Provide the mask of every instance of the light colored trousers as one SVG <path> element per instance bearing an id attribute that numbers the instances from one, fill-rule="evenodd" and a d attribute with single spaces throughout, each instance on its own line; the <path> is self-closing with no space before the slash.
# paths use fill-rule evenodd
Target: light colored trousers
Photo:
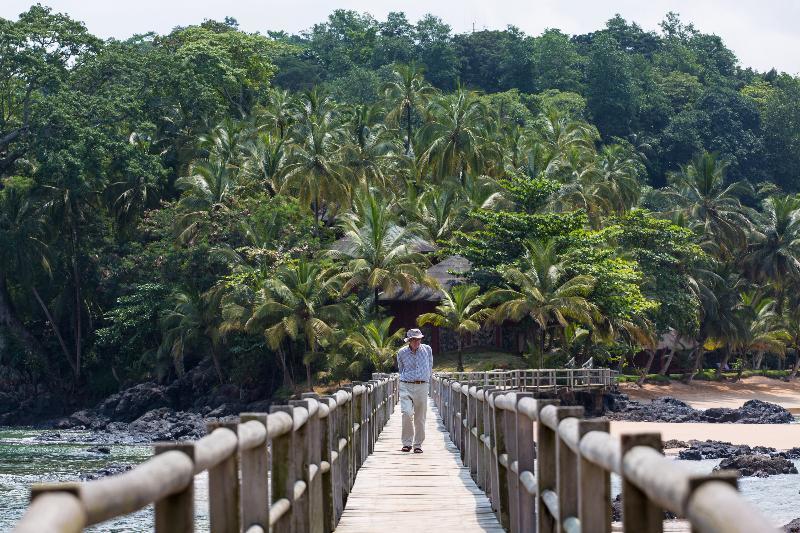
<path id="1" fill-rule="evenodd" d="M 425 424 L 427 409 L 427 400 L 429 389 L 429 383 L 423 383 L 418 384 L 412 383 L 400 382 L 400 407 L 402 415 L 402 433 L 401 438 L 403 446 L 421 446 L 425 438 Z"/>

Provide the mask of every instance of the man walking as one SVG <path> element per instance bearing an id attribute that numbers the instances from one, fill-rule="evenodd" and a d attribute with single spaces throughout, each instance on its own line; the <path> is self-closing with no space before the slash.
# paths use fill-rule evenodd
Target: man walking
<path id="1" fill-rule="evenodd" d="M 400 405 L 402 416 L 402 452 L 410 452 L 413 446 L 414 453 L 423 453 L 421 446 L 425 437 L 425 422 L 427 410 L 427 400 L 433 362 L 432 350 L 430 346 L 421 342 L 424 336 L 419 329 L 409 329 L 405 339 L 408 344 L 399 350 L 397 356 L 400 379 Z"/>

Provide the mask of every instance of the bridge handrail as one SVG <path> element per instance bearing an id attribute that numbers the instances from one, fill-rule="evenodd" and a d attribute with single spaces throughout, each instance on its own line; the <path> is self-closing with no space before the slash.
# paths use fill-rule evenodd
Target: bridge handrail
<path id="1" fill-rule="evenodd" d="M 563 388 L 579 390 L 592 388 L 611 387 L 614 383 L 614 372 L 607 368 L 583 368 L 567 369 L 536 369 L 514 370 L 496 370 L 480 372 L 436 372 L 435 375 L 442 379 L 446 378 L 455 381 L 485 386 L 508 387 L 525 391 L 557 390 Z"/>
<path id="2" fill-rule="evenodd" d="M 209 518 L 212 531 L 244 531 L 251 533 L 274 531 L 333 531 L 338 523 L 358 470 L 372 451 L 378 436 L 391 415 L 399 398 L 397 374 L 373 374 L 373 380 L 346 387 L 327 397 L 308 392 L 286 405 L 273 405 L 269 413 L 241 413 L 239 423 L 210 424 L 208 435 L 196 441 L 156 443 L 154 456 L 128 472 L 89 482 L 36 484 L 31 488 L 31 503 L 15 529 L 15 533 L 51 532 L 66 533 L 80 532 L 86 527 L 136 511 L 150 504 L 155 504 L 155 529 L 156 533 L 194 530 L 194 474 L 209 471 Z"/>
<path id="3" fill-rule="evenodd" d="M 584 531 L 607 533 L 611 531 L 610 473 L 616 473 L 622 477 L 622 517 L 625 531 L 661 532 L 664 509 L 689 520 L 694 531 L 712 533 L 777 531 L 756 508 L 737 492 L 736 472 L 722 472 L 707 476 L 697 475 L 662 454 L 661 433 L 622 434 L 619 439 L 610 434 L 608 419 L 583 419 L 583 407 L 560 406 L 557 400 L 534 399 L 532 392 L 512 389 L 511 385 L 483 386 L 489 378 L 481 373 L 469 373 L 472 382 L 459 382 L 438 374 L 433 377 L 432 395 L 443 421 L 476 483 L 487 493 L 502 525 L 510 532 L 526 531 L 578 533 Z"/>

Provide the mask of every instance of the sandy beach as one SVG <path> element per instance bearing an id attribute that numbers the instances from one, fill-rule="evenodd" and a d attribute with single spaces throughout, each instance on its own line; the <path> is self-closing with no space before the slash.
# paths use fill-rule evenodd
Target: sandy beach
<path id="1" fill-rule="evenodd" d="M 631 383 L 620 384 L 620 390 L 632 399 L 641 400 L 648 400 L 659 397 L 670 396 L 683 401 L 697 409 L 707 409 L 713 407 L 723 407 L 734 408 L 739 407 L 748 400 L 756 399 L 780 405 L 793 413 L 800 414 L 800 379 L 790 382 L 758 376 L 744 379 L 736 383 L 724 382 L 694 381 L 689 385 L 677 381 L 667 385 L 646 384 L 641 388 Z"/>
<path id="2" fill-rule="evenodd" d="M 698 409 L 717 407 L 737 408 L 748 400 L 757 399 L 777 404 L 796 414 L 800 414 L 800 382 L 788 382 L 762 377 L 751 377 L 736 383 L 698 381 L 691 384 L 675 383 L 668 385 L 645 385 L 641 389 L 633 384 L 621 384 L 620 389 L 632 399 L 643 401 L 665 396 L 675 397 Z M 758 445 L 784 449 L 800 446 L 800 424 L 734 424 L 645 422 L 611 421 L 611 432 L 616 435 L 633 432 L 661 432 L 663 440 L 676 439 L 685 441 L 690 439 L 727 441 L 736 444 Z"/>

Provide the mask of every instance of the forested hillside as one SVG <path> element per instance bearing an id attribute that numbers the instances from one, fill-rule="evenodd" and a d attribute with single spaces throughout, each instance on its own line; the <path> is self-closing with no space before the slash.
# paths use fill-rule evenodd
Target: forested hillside
<path id="1" fill-rule="evenodd" d="M 390 367 L 400 336 L 375 298 L 382 292 L 433 282 L 423 274 L 431 262 L 456 253 L 473 262 L 468 282 L 446 292 L 438 313 L 422 321 L 446 326 L 465 336 L 498 323 L 516 324 L 526 365 L 558 365 L 572 358 L 618 367 L 643 350 L 652 354 L 661 335 L 671 330 L 696 348 L 681 354 L 687 368 L 701 368 L 707 353 L 739 368 L 796 361 L 800 332 L 800 79 L 777 71 L 757 72 L 740 63 L 719 37 L 702 33 L 670 12 L 656 34 L 616 16 L 592 34 L 569 36 L 554 28 L 534 37 L 514 28 L 457 34 L 434 15 L 413 23 L 399 12 L 382 21 L 351 11 L 337 11 L 302 35 L 290 35 L 264 21 L 263 34 L 244 34 L 233 19 L 178 28 L 167 35 L 144 33 L 123 41 L 98 39 L 72 18 L 36 5 L 15 20 L 0 20 L 0 384 L 4 390 L 49 391 L 78 405 L 143 380 L 169 382 L 207 360 L 218 383 L 239 386 L 252 400 L 326 381 L 356 378 Z M 0 407 L 15 408 L 13 393 L 0 393 Z M 420 239 L 436 245 L 434 254 L 418 253 Z M 330 249 L 344 235 L 347 245 Z"/>

